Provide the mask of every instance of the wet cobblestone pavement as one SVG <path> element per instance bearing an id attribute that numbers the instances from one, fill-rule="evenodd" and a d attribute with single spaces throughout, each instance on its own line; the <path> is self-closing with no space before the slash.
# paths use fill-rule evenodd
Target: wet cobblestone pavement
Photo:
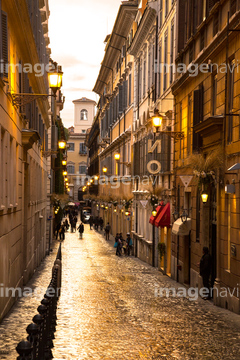
<path id="1" fill-rule="evenodd" d="M 55 359 L 59 360 L 66 359 L 104 359 L 108 360 L 117 359 L 178 359 L 183 360 L 194 359 L 240 359 L 240 316 L 216 307 L 210 302 L 201 300 L 191 301 L 187 298 L 172 298 L 155 297 L 155 287 L 177 287 L 177 283 L 163 275 L 157 270 L 133 257 L 116 257 L 112 242 L 106 242 L 104 238 L 86 225 L 83 240 L 78 239 L 77 234 L 67 233 L 62 245 L 63 268 L 62 281 L 62 289 L 57 311 L 58 323 L 55 335 L 53 354 Z M 16 358 L 15 347 L 22 338 L 26 338 L 25 328 L 30 322 L 40 302 L 41 298 L 25 298 L 20 300 L 0 326 L 0 359 L 12 360 Z M 41 286 L 44 292 L 51 276 L 51 268 L 56 255 L 57 245 L 53 252 L 42 265 L 29 286 Z"/>

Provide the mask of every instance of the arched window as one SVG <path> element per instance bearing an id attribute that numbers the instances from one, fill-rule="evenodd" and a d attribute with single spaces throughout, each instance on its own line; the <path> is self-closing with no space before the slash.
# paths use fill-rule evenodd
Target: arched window
<path id="1" fill-rule="evenodd" d="M 67 170 L 68 174 L 75 174 L 75 164 L 73 163 L 68 163 L 67 166 Z"/>
<path id="2" fill-rule="evenodd" d="M 80 119 L 83 120 L 88 120 L 88 111 L 86 109 L 82 109 L 80 113 Z"/>

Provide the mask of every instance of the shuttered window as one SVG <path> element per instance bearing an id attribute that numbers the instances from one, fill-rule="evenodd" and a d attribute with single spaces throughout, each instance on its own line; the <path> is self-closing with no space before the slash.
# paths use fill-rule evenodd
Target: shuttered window
<path id="1" fill-rule="evenodd" d="M 2 43 L 1 46 L 1 60 L 3 60 L 3 62 L 1 62 L 1 76 L 3 79 L 7 79 L 8 77 L 8 29 L 7 25 L 8 21 L 7 19 L 7 15 L 5 12 L 1 11 L 1 34 L 0 39 Z"/>
<path id="2" fill-rule="evenodd" d="M 192 148 L 193 152 L 195 151 L 199 151 L 202 145 L 202 137 L 194 131 L 194 126 L 198 124 L 202 121 L 203 121 L 203 86 L 201 86 L 200 89 L 194 91 L 193 98 L 193 103 L 194 101 L 193 108 L 193 143 Z"/>
<path id="3" fill-rule="evenodd" d="M 119 99 L 118 104 L 118 112 L 120 115 L 123 111 L 123 87 L 121 84 L 119 87 L 119 96 L 118 101 Z"/>
<path id="4" fill-rule="evenodd" d="M 130 73 L 128 80 L 128 88 L 129 86 L 128 95 L 128 100 L 129 106 L 130 106 L 132 102 L 131 95 L 132 78 L 132 76 Z"/>

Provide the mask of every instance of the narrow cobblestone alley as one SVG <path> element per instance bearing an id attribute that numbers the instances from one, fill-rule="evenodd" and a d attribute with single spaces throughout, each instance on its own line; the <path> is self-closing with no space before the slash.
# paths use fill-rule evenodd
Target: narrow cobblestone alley
<path id="1" fill-rule="evenodd" d="M 133 257 L 116 257 L 112 242 L 106 242 L 104 238 L 86 225 L 83 240 L 78 239 L 77 233 L 66 233 L 66 238 L 62 244 L 63 271 L 62 278 L 62 289 L 57 311 L 58 323 L 55 335 L 53 354 L 55 359 L 59 360 L 66 359 L 119 359 L 181 359 L 240 359 L 240 320 L 238 316 L 202 300 L 192 301 L 187 298 L 164 298 L 155 296 L 155 286 L 171 287 L 176 286 L 175 282 L 163 275 L 157 270 Z M 6 317 L 0 326 L 0 359 L 14 360 L 17 356 L 15 349 L 16 345 L 22 338 L 26 338 L 25 329 L 35 314 L 41 298 L 35 299 L 30 297 L 21 299 L 8 317 Z M 57 247 L 56 245 L 53 252 L 42 265 L 29 286 L 41 286 L 44 291 L 48 284 Z"/>

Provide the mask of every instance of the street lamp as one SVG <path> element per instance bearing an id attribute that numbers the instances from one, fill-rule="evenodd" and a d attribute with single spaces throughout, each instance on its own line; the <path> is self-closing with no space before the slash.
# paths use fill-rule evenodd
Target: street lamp
<path id="1" fill-rule="evenodd" d="M 173 214 L 174 221 L 176 221 L 179 217 L 179 212 L 175 209 L 174 213 Z"/>
<path id="2" fill-rule="evenodd" d="M 120 160 L 120 153 L 115 153 L 114 156 L 115 160 L 118 161 Z"/>
<path id="3" fill-rule="evenodd" d="M 154 209 L 153 211 L 152 209 L 152 214 L 155 218 L 157 214 L 157 211 Z"/>
<path id="4" fill-rule="evenodd" d="M 158 110 L 156 109 L 155 108 L 154 115 L 152 118 L 152 121 L 153 125 L 156 129 L 157 132 L 158 130 L 158 129 L 162 124 L 163 116 L 159 114 Z"/>
<path id="5" fill-rule="evenodd" d="M 184 209 L 183 212 L 181 215 L 181 219 L 184 224 L 187 220 L 188 215 L 185 211 Z"/>
<path id="6" fill-rule="evenodd" d="M 201 198 L 203 203 L 206 203 L 208 199 L 208 195 L 204 190 L 201 194 Z"/>
<path id="7" fill-rule="evenodd" d="M 66 160 L 62 160 L 62 165 L 65 166 L 67 165 L 67 161 Z"/>
<path id="8" fill-rule="evenodd" d="M 102 169 L 103 173 L 106 173 L 107 172 L 107 168 L 104 166 Z"/>
<path id="9" fill-rule="evenodd" d="M 66 142 L 64 140 L 60 140 L 58 143 L 59 150 L 60 149 L 65 149 L 66 147 Z"/>
<path id="10" fill-rule="evenodd" d="M 67 171 L 63 171 L 63 176 L 67 176 L 68 172 L 67 174 Z"/>
<path id="11" fill-rule="evenodd" d="M 58 69 L 56 70 L 58 71 L 50 72 L 48 73 L 49 85 L 54 95 L 55 96 L 56 96 L 56 92 L 61 88 L 62 84 L 62 80 L 63 72 Z"/>

